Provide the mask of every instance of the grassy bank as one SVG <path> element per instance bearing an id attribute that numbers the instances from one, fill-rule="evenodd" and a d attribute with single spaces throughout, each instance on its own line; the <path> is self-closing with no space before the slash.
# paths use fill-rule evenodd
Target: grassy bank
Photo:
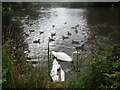
<path id="1" fill-rule="evenodd" d="M 71 80 L 66 82 L 65 85 L 68 88 L 120 88 L 120 59 L 118 55 L 120 55 L 117 53 L 120 53 L 119 51 L 115 51 L 118 49 L 118 45 L 116 45 L 109 47 L 111 46 L 106 46 L 105 44 L 101 43 L 99 43 L 98 46 L 97 46 L 93 49 L 93 53 L 87 57 L 86 57 L 82 60 L 86 60 L 88 61 L 88 65 L 92 68 L 88 69 L 90 70 L 85 72 L 77 78 L 71 79 Z"/>

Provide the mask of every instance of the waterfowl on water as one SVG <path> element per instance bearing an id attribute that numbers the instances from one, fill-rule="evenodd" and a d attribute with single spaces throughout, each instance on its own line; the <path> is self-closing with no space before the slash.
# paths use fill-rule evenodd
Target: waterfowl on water
<path id="1" fill-rule="evenodd" d="M 30 30 L 29 29 L 30 33 L 36 31 L 34 30 Z"/>
<path id="2" fill-rule="evenodd" d="M 64 24 L 67 24 L 67 22 L 64 22 Z"/>
<path id="3" fill-rule="evenodd" d="M 51 76 L 53 81 L 58 81 L 62 82 L 65 81 L 65 73 L 62 68 L 61 66 L 55 58 L 52 64 L 52 70 L 51 68 L 50 76 Z"/>
<path id="4" fill-rule="evenodd" d="M 71 62 L 74 54 L 78 54 L 76 53 L 80 54 L 81 53 L 76 51 L 72 52 L 71 56 L 68 55 L 64 52 L 58 52 L 52 51 L 52 53 L 58 60 Z"/>
<path id="5" fill-rule="evenodd" d="M 71 36 L 71 34 L 68 30 L 68 34 L 67 32 L 68 36 Z"/>
<path id="6" fill-rule="evenodd" d="M 75 29 L 75 32 L 78 33 L 78 31 L 79 30 Z"/>
<path id="7" fill-rule="evenodd" d="M 55 41 L 55 39 L 49 37 L 49 42 Z"/>
<path id="8" fill-rule="evenodd" d="M 44 33 L 44 31 L 40 31 L 40 35 Z"/>
<path id="9" fill-rule="evenodd" d="M 69 39 L 68 38 L 67 36 L 62 36 L 63 40 L 65 39 Z"/>
<path id="10" fill-rule="evenodd" d="M 32 26 L 34 24 L 30 23 L 29 25 Z"/>
<path id="11" fill-rule="evenodd" d="M 55 33 L 51 33 L 51 37 L 55 36 L 57 34 Z"/>
<path id="12" fill-rule="evenodd" d="M 71 29 L 76 29 L 76 27 L 71 27 Z"/>
<path id="13" fill-rule="evenodd" d="M 30 35 L 25 33 L 25 36 L 30 37 L 28 36 Z"/>
<path id="14" fill-rule="evenodd" d="M 40 43 L 40 39 L 33 41 L 33 43 Z"/>
<path id="15" fill-rule="evenodd" d="M 72 40 L 72 44 L 79 44 L 79 42 L 78 41 Z"/>
<path id="16" fill-rule="evenodd" d="M 79 27 L 79 24 L 78 24 L 74 27 Z"/>
<path id="17" fill-rule="evenodd" d="M 83 50 L 84 46 L 84 45 L 80 46 L 75 47 L 75 49 L 79 49 Z"/>
<path id="18" fill-rule="evenodd" d="M 52 25 L 53 29 L 55 26 L 56 25 Z"/>

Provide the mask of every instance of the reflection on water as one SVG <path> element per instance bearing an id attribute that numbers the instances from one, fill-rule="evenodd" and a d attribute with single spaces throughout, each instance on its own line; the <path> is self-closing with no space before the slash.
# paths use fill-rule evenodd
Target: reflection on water
<path id="1" fill-rule="evenodd" d="M 27 42 L 29 46 L 30 54 L 29 52 L 29 57 L 34 58 L 39 58 L 39 60 L 47 60 L 46 55 L 47 57 L 47 45 L 49 38 L 50 36 L 51 38 L 51 33 L 55 33 L 56 35 L 52 38 L 56 40 L 50 43 L 50 50 L 61 51 L 63 51 L 70 55 L 74 50 L 75 52 L 75 46 L 77 45 L 74 45 L 71 43 L 73 39 L 74 40 L 78 41 L 80 44 L 81 45 L 85 42 L 88 36 L 88 31 L 86 19 L 84 18 L 83 17 L 85 10 L 83 9 L 76 9 L 58 8 L 52 8 L 54 9 L 44 10 L 40 10 L 37 12 L 41 12 L 45 14 L 40 14 L 37 20 L 33 20 L 31 25 L 27 23 L 24 24 L 24 32 L 28 34 L 30 36 L 26 38 L 25 42 Z M 71 27 L 73 27 L 77 25 L 78 23 L 79 25 L 79 27 L 77 27 L 78 33 L 75 32 L 75 29 L 71 29 Z M 40 39 L 40 44 L 38 43 L 33 43 L 33 41 L 37 40 Z M 63 40 L 63 35 L 69 38 L 70 39 L 67 39 Z M 68 31 L 73 35 L 69 36 L 67 35 Z M 30 30 L 35 30 L 32 32 L 30 32 Z M 22 20 L 23 24 L 25 20 Z M 55 27 L 52 27 L 52 25 L 55 25 Z M 40 32 L 43 32 L 41 35 Z M 48 15 L 46 15 L 47 13 Z M 49 11 L 49 14 L 48 13 Z"/>
<path id="2" fill-rule="evenodd" d="M 37 61 L 39 60 L 41 62 L 47 61 L 47 55 L 48 43 L 49 37 L 55 40 L 50 42 L 50 51 L 54 50 L 55 51 L 62 51 L 66 53 L 71 56 L 72 52 L 76 50 L 75 47 L 80 46 L 84 43 L 85 43 L 87 39 L 89 36 L 89 29 L 87 26 L 87 21 L 85 17 L 84 18 L 84 13 L 87 11 L 84 9 L 78 9 L 60 8 L 51 8 L 53 9 L 37 10 L 37 12 L 40 12 L 37 19 L 33 20 L 30 19 L 29 15 L 26 15 L 26 17 L 20 21 L 24 24 L 20 27 L 24 27 L 24 32 L 26 33 L 26 37 L 24 42 L 26 42 L 27 43 L 29 47 L 30 53 L 28 53 L 29 58 L 34 61 L 34 60 Z M 69 69 L 71 68 L 71 63 L 69 62 L 58 62 L 62 65 L 63 69 L 63 70 L 70 71 Z M 78 44 L 72 43 L 72 39 L 80 43 Z M 40 39 L 40 43 L 37 43 L 38 41 L 38 39 Z M 34 64 L 34 66 L 37 65 L 39 66 L 39 62 L 38 64 Z M 52 36 L 51 34 L 56 34 Z M 69 30 L 69 35 L 68 33 Z M 36 43 L 34 43 L 35 41 Z M 65 38 L 66 37 L 68 38 Z"/>
<path id="3" fill-rule="evenodd" d="M 30 52 L 29 54 L 28 52 L 28 57 L 32 59 L 30 60 L 40 61 L 42 64 L 47 61 L 47 53 L 49 37 L 53 39 L 53 42 L 51 39 L 50 46 L 50 51 L 54 50 L 55 51 L 62 51 L 66 53 L 71 56 L 72 52 L 77 50 L 75 48 L 84 44 L 90 36 L 92 31 L 97 31 L 100 33 L 98 34 L 103 34 L 109 30 L 109 31 L 115 29 L 116 27 L 119 28 L 116 25 L 116 20 L 115 16 L 112 11 L 109 11 L 109 9 L 105 10 L 101 9 L 89 9 L 79 8 L 75 9 L 69 8 L 51 8 L 47 9 L 40 9 L 36 11 L 38 16 L 34 17 L 34 13 L 33 12 L 32 19 L 30 15 L 27 15 L 20 21 L 24 24 L 21 26 L 24 30 L 25 34 L 25 41 L 28 45 L 29 46 L 28 48 Z M 63 69 L 63 70 L 70 71 L 71 67 L 71 63 L 67 62 L 58 62 L 62 65 Z M 109 25 L 114 24 L 110 22 L 112 21 L 113 19 L 115 23 L 114 27 L 112 26 L 110 27 Z M 72 43 L 72 40 L 74 40 L 78 42 L 80 44 Z M 112 20 L 110 20 L 109 13 L 112 13 Z M 103 12 L 105 12 L 107 16 L 107 18 L 104 17 Z M 39 62 L 38 64 L 34 64 L 34 66 L 38 65 L 39 67 Z M 51 34 L 55 34 L 56 35 L 51 35 Z M 101 22 L 103 21 L 104 23 Z M 40 43 L 39 41 L 40 38 Z M 93 13 L 94 11 L 94 15 Z"/>

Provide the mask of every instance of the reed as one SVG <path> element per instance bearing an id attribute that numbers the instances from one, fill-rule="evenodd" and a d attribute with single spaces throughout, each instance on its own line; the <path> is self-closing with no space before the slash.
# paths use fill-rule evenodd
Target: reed
<path id="1" fill-rule="evenodd" d="M 50 57 L 49 53 L 50 55 L 49 50 L 49 40 L 48 43 L 48 75 L 50 75 L 50 63 L 49 65 L 50 61 Z"/>

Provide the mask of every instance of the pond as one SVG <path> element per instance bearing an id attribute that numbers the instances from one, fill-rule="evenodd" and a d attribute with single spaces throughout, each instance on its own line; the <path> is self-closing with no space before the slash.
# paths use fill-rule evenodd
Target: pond
<path id="1" fill-rule="evenodd" d="M 70 56 L 71 56 L 72 52 L 76 51 L 76 47 L 80 47 L 85 44 L 92 35 L 97 33 L 97 36 L 105 36 L 109 35 L 110 32 L 116 31 L 119 29 L 118 24 L 118 9 L 116 8 L 62 8 L 58 7 L 60 8 L 43 8 L 35 9 L 33 13 L 28 11 L 26 13 L 20 21 L 23 24 L 19 27 L 23 29 L 24 33 L 23 35 L 25 38 L 24 42 L 28 44 L 28 51 L 29 49 L 28 57 L 29 57 L 31 61 L 38 61 L 41 63 L 33 64 L 35 66 L 45 66 L 48 64 L 46 63 L 48 60 L 48 42 L 50 39 L 50 44 L 49 42 L 50 47 L 50 51 L 64 52 Z M 59 61 L 63 69 L 66 73 L 66 79 L 67 79 L 72 76 L 72 70 L 71 63 L 69 62 L 63 62 Z M 73 60 L 76 60 L 76 55 L 74 55 Z M 80 48 L 78 52 L 83 53 Z M 14 21 L 15 20 L 15 16 L 11 19 Z"/>

